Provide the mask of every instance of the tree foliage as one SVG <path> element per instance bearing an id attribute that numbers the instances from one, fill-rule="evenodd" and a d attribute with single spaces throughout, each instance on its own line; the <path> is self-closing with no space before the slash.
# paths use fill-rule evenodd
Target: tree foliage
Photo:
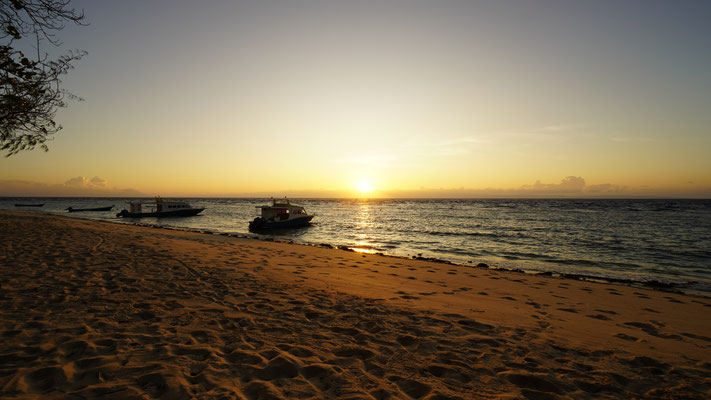
<path id="1" fill-rule="evenodd" d="M 41 45 L 45 42 L 52 46 L 62 45 L 57 38 L 57 32 L 62 30 L 67 22 L 83 25 L 84 14 L 68 6 L 71 0 L 0 0 L 0 72 L 0 149 L 9 156 L 24 150 L 29 150 L 38 146 L 47 152 L 48 148 L 45 142 L 63 128 L 54 121 L 57 108 L 66 107 L 66 99 L 78 98 L 62 88 L 60 77 L 73 68 L 72 63 L 85 55 L 84 51 L 72 51 L 55 59 L 50 59 L 49 55 L 41 50 Z M 21 42 L 26 43 L 34 38 L 36 55 L 30 56 L 16 47 Z"/>

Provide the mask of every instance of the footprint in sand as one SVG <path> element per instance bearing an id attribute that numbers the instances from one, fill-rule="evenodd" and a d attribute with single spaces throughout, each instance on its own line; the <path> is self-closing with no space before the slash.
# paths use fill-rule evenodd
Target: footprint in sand
<path id="1" fill-rule="evenodd" d="M 622 361 L 635 368 L 640 368 L 649 369 L 652 373 L 656 375 L 660 375 L 664 373 L 670 369 L 670 365 L 652 358 L 644 356 L 640 356 L 632 359 L 622 360 Z"/>
<path id="2" fill-rule="evenodd" d="M 610 320 L 612 319 L 602 314 L 597 314 L 595 315 L 586 315 L 586 317 L 601 320 Z"/>
<path id="3" fill-rule="evenodd" d="M 682 335 L 687 337 L 696 339 L 704 341 L 709 342 L 711 343 L 711 338 L 705 336 L 693 334 L 691 333 L 682 333 Z"/>
<path id="4" fill-rule="evenodd" d="M 556 309 L 558 310 L 571 313 L 579 313 L 579 310 L 572 308 L 560 308 Z"/>
<path id="5" fill-rule="evenodd" d="M 64 370 L 58 367 L 47 367 L 35 370 L 27 374 L 25 377 L 26 382 L 28 382 L 30 387 L 34 389 L 33 391 L 42 392 L 49 390 L 53 387 L 61 386 L 67 381 L 67 377 L 64 372 Z"/>
<path id="6" fill-rule="evenodd" d="M 532 301 L 527 301 L 525 304 L 529 305 L 536 309 L 540 309 L 541 307 L 539 303 Z"/>
<path id="7" fill-rule="evenodd" d="M 448 366 L 437 364 L 432 364 L 425 369 L 432 375 L 438 378 L 455 379 L 462 383 L 466 383 L 472 380 L 472 377 L 457 370 Z"/>
<path id="8" fill-rule="evenodd" d="M 687 304 L 684 302 L 671 297 L 663 297 L 666 299 L 670 302 L 674 303 L 683 304 Z"/>
<path id="9" fill-rule="evenodd" d="M 623 333 L 619 333 L 615 335 L 615 337 L 623 340 L 627 340 L 631 342 L 634 342 L 639 341 L 639 338 L 635 336 L 631 336 Z"/>
<path id="10" fill-rule="evenodd" d="M 399 388 L 403 392 L 408 396 L 412 398 L 417 399 L 422 398 L 428 394 L 432 391 L 432 387 L 430 385 L 412 379 L 400 377 L 401 376 L 390 375 L 387 379 L 395 383 Z"/>
<path id="11" fill-rule="evenodd" d="M 339 380 L 338 374 L 334 368 L 330 365 L 317 363 L 306 366 L 301 369 L 301 375 L 305 378 L 318 389 L 322 391 L 325 391 L 338 384 Z"/>
<path id="12" fill-rule="evenodd" d="M 564 392 L 561 388 L 562 384 L 554 378 L 549 375 L 539 374 L 532 374 L 511 373 L 504 375 L 508 381 L 522 389 L 522 394 L 527 398 L 549 398 L 557 394 L 561 394 Z"/>
<path id="13" fill-rule="evenodd" d="M 681 336 L 675 334 L 671 334 L 667 335 L 659 332 L 657 328 L 651 324 L 642 322 L 624 322 L 623 325 L 632 327 L 637 328 L 652 336 L 668 339 L 682 340 Z"/>

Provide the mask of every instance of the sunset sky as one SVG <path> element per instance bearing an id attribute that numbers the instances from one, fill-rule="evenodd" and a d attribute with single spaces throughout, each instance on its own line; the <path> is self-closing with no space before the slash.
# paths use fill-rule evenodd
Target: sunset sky
<path id="1" fill-rule="evenodd" d="M 49 153 L 36 150 L 0 159 L 0 195 L 107 195 L 133 193 L 169 196 L 266 196 L 337 197 L 644 196 L 711 197 L 711 1 L 181 1 L 120 1 L 116 2 L 72 1 L 73 6 L 84 9 L 89 27 L 68 26 L 61 34 L 64 49 L 83 49 L 89 53 L 63 81 L 67 90 L 85 99 L 57 112 L 57 121 L 65 127 L 49 144 Z"/>

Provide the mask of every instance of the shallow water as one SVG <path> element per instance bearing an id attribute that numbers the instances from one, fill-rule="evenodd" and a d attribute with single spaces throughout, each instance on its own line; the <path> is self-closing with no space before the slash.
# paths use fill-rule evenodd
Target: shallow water
<path id="1" fill-rule="evenodd" d="M 126 206 L 130 199 L 64 198 L 46 198 L 38 199 L 0 198 L 0 209 L 27 210 L 61 214 L 74 217 L 222 232 L 315 244 L 328 243 L 335 246 L 348 246 L 359 251 L 376 252 L 409 257 L 415 256 L 430 257 L 462 264 L 486 263 L 497 267 L 595 276 L 644 282 L 651 280 L 674 283 L 685 289 L 711 293 L 711 200 L 630 200 L 470 199 L 392 200 L 295 199 L 291 202 L 304 206 L 308 212 L 317 214 L 311 226 L 263 235 L 250 234 L 247 229 L 248 222 L 256 216 L 255 206 L 267 204 L 269 199 L 226 199 L 204 198 L 186 199 L 191 205 L 207 208 L 200 216 L 185 218 L 168 218 L 118 219 L 115 214 Z M 68 205 L 76 208 L 112 205 L 117 205 L 113 212 L 66 213 Z M 14 203 L 46 203 L 42 208 L 15 207 Z"/>

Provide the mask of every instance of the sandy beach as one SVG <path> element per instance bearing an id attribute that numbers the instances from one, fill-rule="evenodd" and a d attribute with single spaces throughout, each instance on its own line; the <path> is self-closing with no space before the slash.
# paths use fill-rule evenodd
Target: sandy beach
<path id="1" fill-rule="evenodd" d="M 662 291 L 352 252 L 343 250 L 84 220 L 35 213 L 0 211 L 0 398 L 7 399 L 192 399 L 232 398 L 241 399 L 536 399 L 637 398 L 702 399 L 711 397 L 711 298 Z"/>

